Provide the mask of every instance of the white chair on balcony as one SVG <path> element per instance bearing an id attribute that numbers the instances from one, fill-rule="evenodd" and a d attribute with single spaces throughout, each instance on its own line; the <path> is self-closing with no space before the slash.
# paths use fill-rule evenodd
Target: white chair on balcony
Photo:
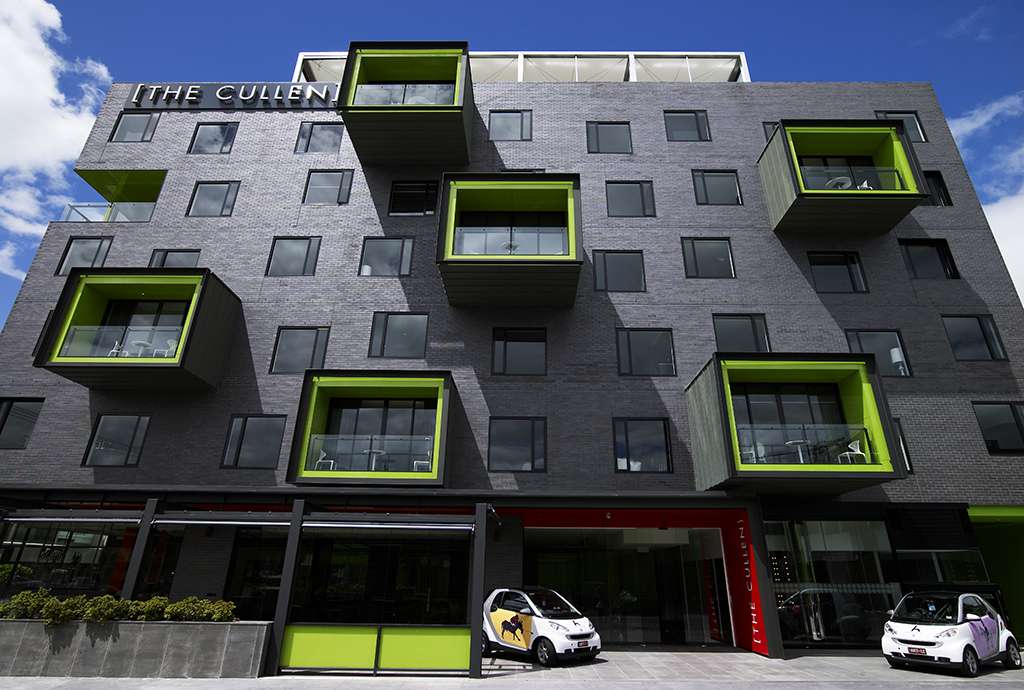
<path id="1" fill-rule="evenodd" d="M 335 463 L 333 459 L 328 458 L 326 452 L 321 449 L 318 457 L 314 465 L 314 471 L 320 471 L 324 470 L 331 471 L 335 470 Z"/>
<path id="2" fill-rule="evenodd" d="M 839 464 L 867 464 L 867 456 L 861 449 L 861 442 L 859 438 L 851 442 L 848 446 L 849 450 L 838 454 L 838 458 Z"/>
<path id="3" fill-rule="evenodd" d="M 122 356 L 123 351 L 121 347 L 120 341 L 115 341 L 113 346 L 108 353 L 106 357 L 117 357 Z"/>
<path id="4" fill-rule="evenodd" d="M 153 353 L 153 357 L 172 357 L 176 351 L 178 343 L 176 339 L 166 339 L 166 348 L 154 349 Z"/>
<path id="5" fill-rule="evenodd" d="M 413 460 L 412 464 L 412 468 L 414 472 L 430 472 L 432 463 L 428 457 L 427 459 L 419 459 Z"/>

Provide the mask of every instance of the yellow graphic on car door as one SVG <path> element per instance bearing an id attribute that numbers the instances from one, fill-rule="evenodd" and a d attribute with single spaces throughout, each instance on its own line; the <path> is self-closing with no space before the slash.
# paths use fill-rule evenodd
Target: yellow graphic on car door
<path id="1" fill-rule="evenodd" d="M 524 614 L 499 608 L 489 613 L 490 621 L 496 637 L 503 644 L 525 650 L 530 649 L 532 634 L 532 615 Z"/>

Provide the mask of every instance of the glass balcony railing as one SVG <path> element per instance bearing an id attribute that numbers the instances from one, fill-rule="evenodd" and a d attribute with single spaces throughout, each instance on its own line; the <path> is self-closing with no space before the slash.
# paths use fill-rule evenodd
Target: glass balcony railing
<path id="1" fill-rule="evenodd" d="M 760 425 L 737 424 L 737 437 L 742 464 L 800 464 L 817 465 L 874 464 L 865 427 L 836 424 L 814 424 Z"/>
<path id="2" fill-rule="evenodd" d="M 800 169 L 805 190 L 845 191 L 904 191 L 908 188 L 899 171 L 894 168 L 867 166 L 845 166 L 801 165 Z"/>
<path id="3" fill-rule="evenodd" d="M 455 230 L 454 255 L 534 255 L 563 256 L 568 254 L 568 235 L 566 227 L 521 228 L 485 227 L 457 227 Z"/>
<path id="4" fill-rule="evenodd" d="M 101 203 L 75 203 L 67 205 L 60 219 L 63 222 L 150 222 L 156 202 L 116 202 L 107 204 Z"/>
<path id="5" fill-rule="evenodd" d="M 367 472 L 428 472 L 432 471 L 434 439 L 433 435 L 333 435 L 313 434 L 310 439 L 305 471 Z"/>
<path id="6" fill-rule="evenodd" d="M 353 105 L 387 106 L 392 105 L 454 105 L 455 87 L 454 83 L 392 83 L 390 84 L 361 84 L 356 87 L 356 91 L 353 101 Z"/>
<path id="7" fill-rule="evenodd" d="M 59 357 L 111 358 L 175 358 L 182 334 L 182 326 L 143 327 L 139 326 L 72 326 L 64 338 Z"/>

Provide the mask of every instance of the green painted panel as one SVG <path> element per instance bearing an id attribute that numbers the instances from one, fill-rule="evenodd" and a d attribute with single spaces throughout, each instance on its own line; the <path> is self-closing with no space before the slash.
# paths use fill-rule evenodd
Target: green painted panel
<path id="1" fill-rule="evenodd" d="M 990 506 L 970 506 L 968 509 L 968 514 L 972 522 L 978 523 L 983 522 L 1024 522 L 1024 505 L 1015 506 L 1003 505 L 992 505 Z"/>
<path id="2" fill-rule="evenodd" d="M 470 632 L 469 628 L 422 627 L 399 627 L 391 628 L 386 627 L 382 629 L 379 669 L 468 670 L 470 661 Z"/>
<path id="3" fill-rule="evenodd" d="M 281 668 L 298 668 L 373 669 L 376 651 L 377 635 L 377 628 L 373 626 L 295 625 L 288 625 L 285 629 L 280 661 Z"/>
<path id="4" fill-rule="evenodd" d="M 875 393 L 865 363 L 855 362 L 749 360 L 724 360 L 721 366 L 734 464 L 740 473 L 779 472 L 819 473 L 824 472 L 853 473 L 871 473 L 894 472 Z M 873 461 L 862 465 L 779 464 L 743 464 L 741 460 L 731 393 L 731 383 L 833 383 L 838 384 L 843 411 L 848 424 L 865 426 L 870 443 L 864 451 Z"/>
<path id="5" fill-rule="evenodd" d="M 815 156 L 870 156 L 875 166 L 894 168 L 898 170 L 907 186 L 907 190 L 864 190 L 858 189 L 836 190 L 809 190 L 814 194 L 848 196 L 859 196 L 903 194 L 912 195 L 919 192 L 909 159 L 895 128 L 882 125 L 877 127 L 792 127 L 786 129 L 793 161 L 802 192 L 807 192 L 799 169 L 798 156 L 806 155 Z"/>
<path id="6" fill-rule="evenodd" d="M 297 476 L 307 478 L 396 479 L 436 480 L 439 472 L 441 434 L 445 421 L 443 412 L 444 392 L 444 379 L 411 377 L 338 377 L 314 376 L 310 388 L 310 399 L 307 409 L 301 452 L 298 458 Z M 431 472 L 382 472 L 318 471 L 305 469 L 305 462 L 311 436 L 326 429 L 329 405 L 332 398 L 375 398 L 379 399 L 414 398 L 436 398 L 437 410 L 434 433 L 433 461 Z"/>
<path id="7" fill-rule="evenodd" d="M 449 261 L 464 261 L 468 262 L 493 260 L 534 262 L 577 261 L 577 249 L 574 183 L 570 181 L 488 181 L 454 180 L 449 183 L 448 206 L 446 213 L 444 260 Z M 455 255 L 454 250 L 455 225 L 457 216 L 460 211 L 528 212 L 533 211 L 565 211 L 567 219 L 568 251 L 567 255 Z"/>
<path id="8" fill-rule="evenodd" d="M 462 49 L 358 49 L 356 54 L 345 102 L 347 106 L 371 109 L 381 107 L 400 113 L 403 109 L 394 105 L 380 106 L 362 105 L 352 106 L 358 85 L 369 83 L 442 82 L 455 82 L 454 94 L 457 102 L 463 78 L 462 72 L 463 53 Z M 450 108 L 453 104 L 417 104 L 416 108 Z"/>
<path id="9" fill-rule="evenodd" d="M 77 174 L 109 202 L 155 202 L 159 196 L 167 171 L 163 170 L 92 170 L 76 169 Z"/>

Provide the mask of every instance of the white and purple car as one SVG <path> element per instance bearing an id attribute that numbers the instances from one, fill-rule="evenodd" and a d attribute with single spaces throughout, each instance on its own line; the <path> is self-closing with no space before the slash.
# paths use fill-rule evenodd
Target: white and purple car
<path id="1" fill-rule="evenodd" d="M 944 591 L 922 591 L 908 593 L 900 602 L 885 625 L 881 648 L 889 664 L 897 668 L 909 666 L 935 666 L 959 669 L 965 675 L 972 677 L 977 676 L 983 664 L 992 661 L 1000 661 L 1009 669 L 1020 669 L 1022 664 L 1019 643 L 1002 618 L 982 597 L 976 594 Z"/>

